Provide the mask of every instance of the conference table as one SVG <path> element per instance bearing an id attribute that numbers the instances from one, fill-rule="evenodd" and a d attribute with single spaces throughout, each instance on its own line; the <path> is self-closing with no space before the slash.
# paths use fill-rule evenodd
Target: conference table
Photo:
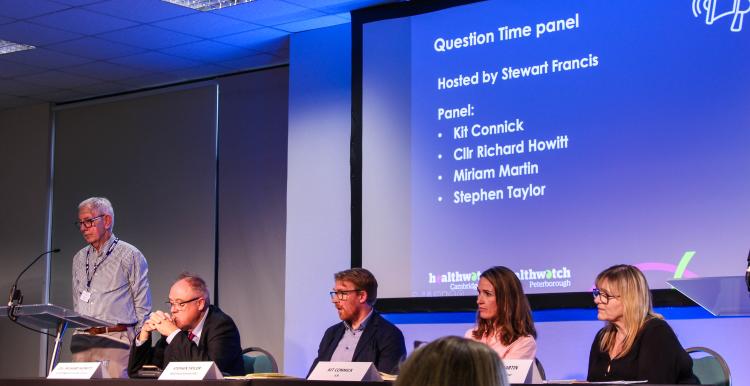
<path id="1" fill-rule="evenodd" d="M 79 386 L 83 385 L 100 386 L 163 386 L 167 385 L 174 386 L 290 386 L 380 386 L 393 384 L 390 382 L 362 382 L 340 381 L 310 381 L 302 379 L 259 379 L 225 380 L 187 381 L 161 381 L 153 379 L 106 379 L 84 380 L 50 380 L 43 378 L 18 378 L 16 379 L 0 379 L 0 385 L 5 386 Z M 675 385 L 650 385 L 653 386 L 677 386 Z"/>

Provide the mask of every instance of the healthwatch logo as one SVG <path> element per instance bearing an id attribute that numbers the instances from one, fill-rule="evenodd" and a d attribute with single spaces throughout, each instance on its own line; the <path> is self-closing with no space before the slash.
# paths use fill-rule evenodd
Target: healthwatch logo
<path id="1" fill-rule="evenodd" d="M 453 271 L 443 274 L 438 274 L 428 273 L 428 284 L 439 284 L 448 283 L 450 284 L 449 288 L 452 290 L 476 290 L 480 275 L 481 275 L 481 271 L 466 272 Z"/>
<path id="2" fill-rule="evenodd" d="M 529 288 L 534 288 L 557 287 L 566 288 L 571 286 L 571 281 L 572 275 L 570 270 L 566 267 L 559 268 L 551 268 L 539 270 L 529 269 L 522 269 L 515 272 L 516 276 L 523 282 L 528 282 Z"/>

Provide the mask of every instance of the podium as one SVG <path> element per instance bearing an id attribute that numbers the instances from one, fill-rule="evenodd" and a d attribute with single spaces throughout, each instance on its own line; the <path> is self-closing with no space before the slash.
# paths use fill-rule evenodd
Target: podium
<path id="1" fill-rule="evenodd" d="M 38 329 L 57 329 L 54 348 L 50 361 L 49 372 L 53 370 L 59 359 L 60 350 L 62 343 L 62 338 L 65 332 L 68 327 L 77 328 L 86 328 L 98 326 L 108 326 L 111 324 L 97 319 L 81 315 L 69 309 L 51 304 L 36 304 L 32 305 L 18 305 L 12 308 L 13 315 L 17 321 L 27 326 Z M 3 314 L 7 314 L 11 311 L 11 307 L 3 306 L 0 310 Z"/>
<path id="2" fill-rule="evenodd" d="M 744 276 L 732 276 L 728 277 L 712 277 L 672 280 L 667 281 L 671 286 L 679 291 L 715 316 L 750 316 L 750 298 Z"/>

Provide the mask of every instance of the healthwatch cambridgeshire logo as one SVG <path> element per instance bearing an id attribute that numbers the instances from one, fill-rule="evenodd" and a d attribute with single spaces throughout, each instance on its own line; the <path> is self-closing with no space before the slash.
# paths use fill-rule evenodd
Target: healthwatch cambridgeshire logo
<path id="1" fill-rule="evenodd" d="M 454 271 L 443 274 L 438 274 L 428 273 L 428 284 L 439 284 L 450 283 L 450 290 L 460 290 L 467 289 L 476 290 L 481 271 L 467 272 L 465 273 L 457 271 Z"/>

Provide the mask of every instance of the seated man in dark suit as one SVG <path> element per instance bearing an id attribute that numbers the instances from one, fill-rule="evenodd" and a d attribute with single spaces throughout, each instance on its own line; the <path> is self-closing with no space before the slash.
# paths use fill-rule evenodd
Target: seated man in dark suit
<path id="1" fill-rule="evenodd" d="M 377 298 L 377 281 L 371 272 L 360 267 L 339 272 L 334 275 L 335 285 L 331 294 L 332 301 L 342 322 L 334 325 L 327 329 L 319 346 L 318 355 L 309 372 L 321 361 L 340 361 L 373 362 L 379 371 L 393 374 L 397 372 L 400 361 L 404 359 L 406 352 L 403 334 L 396 326 L 386 320 L 375 311 L 373 306 Z"/>
<path id="2" fill-rule="evenodd" d="M 170 290 L 168 303 L 171 307 L 171 315 L 161 311 L 153 312 L 136 338 L 129 358 L 128 371 L 133 377 L 143 365 L 155 365 L 163 369 L 170 361 L 213 361 L 223 373 L 234 375 L 244 375 L 242 352 L 239 332 L 232 319 L 217 307 L 209 304 L 210 300 L 209 293 L 204 280 L 197 276 L 182 273 Z M 163 337 L 152 348 L 151 331 L 157 330 Z"/>

